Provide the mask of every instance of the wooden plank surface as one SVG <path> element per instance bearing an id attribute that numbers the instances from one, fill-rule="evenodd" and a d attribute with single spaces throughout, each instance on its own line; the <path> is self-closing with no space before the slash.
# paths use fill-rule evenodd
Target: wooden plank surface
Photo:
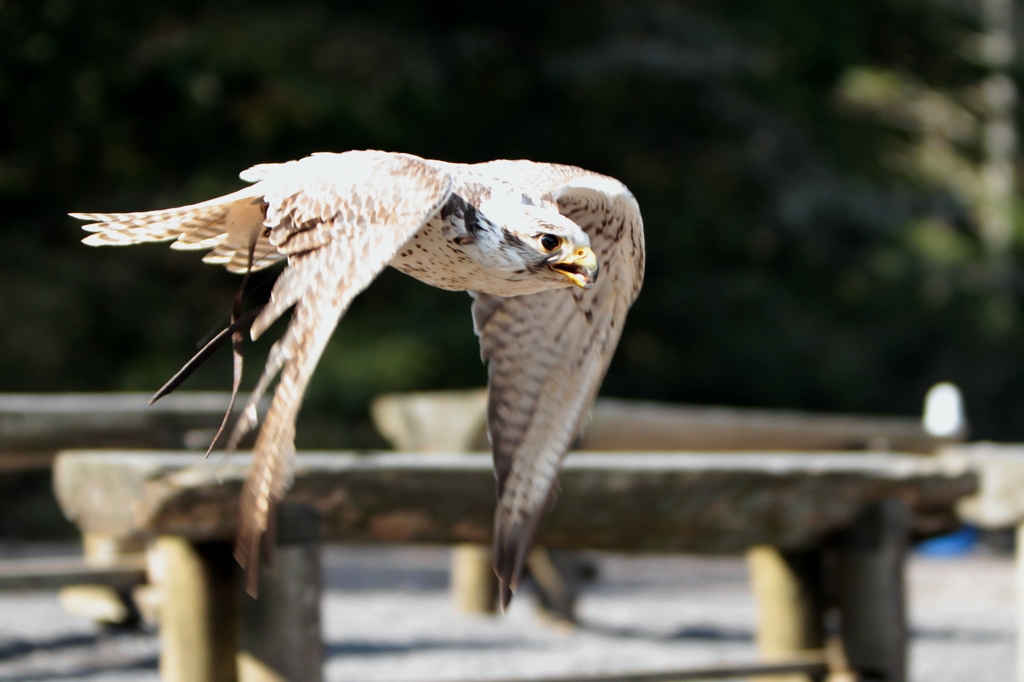
<path id="1" fill-rule="evenodd" d="M 49 466 L 53 452 L 67 447 L 205 448 L 220 422 L 228 405 L 230 394 L 223 392 L 179 392 L 165 397 L 152 406 L 148 405 L 150 394 L 136 393 L 21 394 L 0 394 L 0 469 Z M 244 405 L 245 395 L 239 402 Z"/>
<path id="2" fill-rule="evenodd" d="M 54 589 L 68 585 L 83 584 L 106 585 L 117 588 L 128 588 L 146 581 L 146 564 L 145 555 L 126 556 L 103 566 L 88 564 L 80 557 L 36 559 L 11 559 L 0 561 L 0 590 L 13 590 Z"/>
<path id="3" fill-rule="evenodd" d="M 930 453 L 945 444 L 956 442 L 962 438 L 939 438 L 926 433 L 919 417 L 815 413 L 771 409 L 684 405 L 639 401 L 601 399 L 595 404 L 591 421 L 577 446 L 581 450 L 612 451 L 625 449 L 666 451 L 677 450 L 733 451 L 742 450 L 814 451 L 823 450 L 884 450 L 898 452 Z"/>
<path id="4" fill-rule="evenodd" d="M 520 679 L 512 678 L 491 680 L 487 682 L 674 682 L 740 678 L 751 676 L 797 674 L 809 675 L 816 679 L 829 673 L 825 661 L 812 659 L 803 661 L 726 665 L 682 670 L 602 675 L 585 675 L 557 677 Z"/>
<path id="5" fill-rule="evenodd" d="M 974 474 L 940 460 L 909 455 L 857 454 L 722 454 L 576 453 L 569 457 L 561 477 L 561 493 L 538 538 L 547 547 L 731 553 L 762 543 L 789 549 L 813 547 L 830 534 L 850 524 L 867 504 L 888 497 L 901 498 L 912 511 L 915 532 L 924 535 L 948 531 L 959 523 L 952 512 L 957 499 L 976 490 Z M 307 453 L 299 455 L 289 500 L 314 505 L 322 514 L 324 539 L 360 542 L 488 542 L 494 506 L 494 482 L 489 455 Z M 208 460 L 194 454 L 69 451 L 59 455 L 54 472 L 55 491 L 65 513 L 84 531 L 115 536 L 169 534 L 198 540 L 227 539 L 235 534 L 238 493 L 250 459 L 238 454 L 226 462 L 217 453 Z"/>
<path id="6" fill-rule="evenodd" d="M 687 405 L 635 400 L 598 399 L 584 433 L 575 446 L 580 451 L 708 451 L 775 450 L 781 451 L 866 450 L 930 453 L 945 445 L 962 440 L 962 434 L 946 438 L 928 435 L 919 416 L 883 416 L 798 412 L 787 410 Z M 378 429 L 399 451 L 446 452 L 489 449 L 486 433 L 486 390 L 396 393 L 383 395 L 374 400 L 371 412 Z"/>

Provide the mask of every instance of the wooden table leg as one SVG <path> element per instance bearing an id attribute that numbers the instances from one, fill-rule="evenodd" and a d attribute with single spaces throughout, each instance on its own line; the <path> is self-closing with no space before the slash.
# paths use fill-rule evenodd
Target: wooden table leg
<path id="1" fill-rule="evenodd" d="M 465 543 L 454 546 L 451 561 L 451 588 L 458 610 L 465 613 L 478 614 L 493 614 L 497 612 L 497 598 L 498 582 L 492 566 L 492 552 L 490 546 L 471 543 Z M 580 571 L 572 553 L 559 553 L 554 556 L 542 547 L 534 547 L 527 560 L 527 577 L 533 581 L 542 614 L 556 621 L 573 622 L 578 580 L 572 573 Z"/>
<path id="2" fill-rule="evenodd" d="M 580 586 L 582 573 L 588 568 L 576 552 L 569 551 L 549 550 L 542 547 L 534 547 L 527 560 L 528 574 L 534 585 L 541 615 L 560 623 L 571 624 L 576 622 L 575 606 Z"/>
<path id="3" fill-rule="evenodd" d="M 321 629 L 321 591 L 320 514 L 312 507 L 294 504 L 284 504 L 279 507 L 276 530 L 276 544 L 272 567 L 263 566 L 260 571 L 258 600 L 243 594 L 243 601 L 238 663 L 239 682 L 321 682 L 324 656 Z"/>
<path id="4" fill-rule="evenodd" d="M 757 630 L 756 637 L 759 653 L 765 661 L 790 661 L 813 652 L 820 652 L 825 645 L 823 571 L 821 551 L 784 552 L 775 547 L 763 545 L 753 547 L 746 552 L 757 609 Z M 810 678 L 802 673 L 757 677 L 759 682 L 809 682 Z"/>
<path id="5" fill-rule="evenodd" d="M 836 556 L 837 588 L 837 605 L 840 611 L 843 646 L 849 666 L 865 681 L 906 682 L 907 649 L 909 640 L 906 616 L 904 571 L 909 537 L 909 513 L 903 503 L 893 498 L 874 504 L 839 538 Z"/>
<path id="6" fill-rule="evenodd" d="M 455 546 L 452 551 L 451 562 L 451 590 L 458 610 L 465 613 L 476 614 L 493 614 L 497 612 L 498 581 L 492 566 L 492 555 L 490 546 L 473 543 L 463 543 Z"/>
<path id="7" fill-rule="evenodd" d="M 128 626 L 139 624 L 140 613 L 134 602 L 132 587 L 116 588 L 112 586 L 89 584 L 63 586 L 59 593 L 60 603 L 69 613 L 105 624 Z M 144 550 L 144 542 L 137 538 L 121 538 L 90 533 L 83 533 L 83 559 L 88 566 L 107 567 L 115 564 L 127 555 L 141 555 Z"/>
<path id="8" fill-rule="evenodd" d="M 172 536 L 160 536 L 151 546 L 148 553 L 150 579 L 160 590 L 160 673 L 162 682 L 236 682 L 236 664 L 238 608 L 238 570 L 228 543 L 194 544 L 183 538 Z"/>

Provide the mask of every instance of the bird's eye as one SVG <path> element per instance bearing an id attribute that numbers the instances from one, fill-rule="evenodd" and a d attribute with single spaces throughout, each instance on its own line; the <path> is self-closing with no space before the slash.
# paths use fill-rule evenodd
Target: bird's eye
<path id="1" fill-rule="evenodd" d="M 550 252 L 555 250 L 561 245 L 562 241 L 559 237 L 551 234 L 543 234 L 540 239 L 541 246 L 547 251 Z"/>

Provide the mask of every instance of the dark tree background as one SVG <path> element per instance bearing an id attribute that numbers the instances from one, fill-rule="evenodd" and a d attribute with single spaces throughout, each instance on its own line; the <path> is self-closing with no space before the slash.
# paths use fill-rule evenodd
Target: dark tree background
<path id="1" fill-rule="evenodd" d="M 288 160 L 316 151 L 379 148 L 465 162 L 507 157 L 572 163 L 617 176 L 634 191 L 644 212 L 649 253 L 647 278 L 604 388 L 605 394 L 689 402 L 888 413 L 918 413 L 925 390 L 939 379 L 961 384 L 976 437 L 1024 440 L 1024 340 L 1019 281 L 1010 274 L 1021 250 L 1018 239 L 997 259 L 985 248 L 964 182 L 984 161 L 976 129 L 984 115 L 971 98 L 988 69 L 969 54 L 980 27 L 970 4 L 916 0 L 660 2 L 526 2 L 504 3 L 251 1 L 0 0 L 0 391 L 154 390 L 195 350 L 195 344 L 224 321 L 238 278 L 163 245 L 94 250 L 78 243 L 82 233 L 66 212 L 146 210 L 199 201 L 240 187 L 237 172 L 255 163 Z M 485 381 L 465 295 L 440 292 L 390 270 L 360 297 L 340 326 L 314 379 L 300 428 L 300 447 L 379 445 L 366 419 L 366 402 L 379 391 L 477 386 Z M 191 388 L 227 388 L 231 370 L 226 352 L 191 380 Z M 268 346 L 250 347 L 247 379 L 251 385 Z M 275 271 L 256 278 L 248 303 L 266 296 Z M 934 148 L 947 151 L 945 166 L 921 160 Z"/>

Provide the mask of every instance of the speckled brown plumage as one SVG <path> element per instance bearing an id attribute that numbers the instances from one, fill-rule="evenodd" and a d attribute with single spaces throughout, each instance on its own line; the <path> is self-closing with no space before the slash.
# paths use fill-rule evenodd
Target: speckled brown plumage
<path id="1" fill-rule="evenodd" d="M 591 406 L 620 335 L 627 311 L 640 289 L 644 264 L 643 225 L 635 199 L 619 181 L 573 167 L 517 160 L 470 165 L 432 161 L 405 154 L 368 151 L 316 155 L 288 163 L 259 165 L 241 174 L 254 185 L 201 204 L 154 212 L 72 215 L 89 221 L 87 244 L 102 246 L 175 239 L 172 249 L 211 249 L 204 259 L 244 273 L 253 239 L 253 270 L 287 257 L 288 262 L 250 333 L 256 338 L 290 307 L 293 311 L 288 328 L 272 349 L 264 372 L 229 440 L 229 448 L 257 424 L 256 403 L 279 374 L 275 395 L 255 443 L 253 464 L 242 493 L 237 557 L 247 571 L 253 593 L 261 543 L 274 507 L 289 487 L 296 419 L 308 381 L 340 317 L 353 299 L 387 264 L 436 287 L 472 292 L 474 323 L 489 370 L 489 428 L 500 495 L 495 520 L 495 568 L 501 581 L 503 605 L 507 604 L 552 491 L 559 465 Z"/>
<path id="2" fill-rule="evenodd" d="M 482 165 L 481 172 L 490 172 L 536 194 L 586 230 L 600 265 L 600 275 L 592 290 L 560 289 L 507 299 L 478 293 L 473 304 L 474 323 L 484 357 L 489 363 L 488 431 L 492 446 L 499 496 L 495 518 L 494 553 L 503 604 L 508 604 L 543 514 L 552 497 L 558 467 L 581 428 L 595 398 L 619 338 L 627 312 L 642 286 L 645 252 L 641 214 L 634 196 L 619 181 L 574 167 L 519 161 L 497 161 Z"/>

